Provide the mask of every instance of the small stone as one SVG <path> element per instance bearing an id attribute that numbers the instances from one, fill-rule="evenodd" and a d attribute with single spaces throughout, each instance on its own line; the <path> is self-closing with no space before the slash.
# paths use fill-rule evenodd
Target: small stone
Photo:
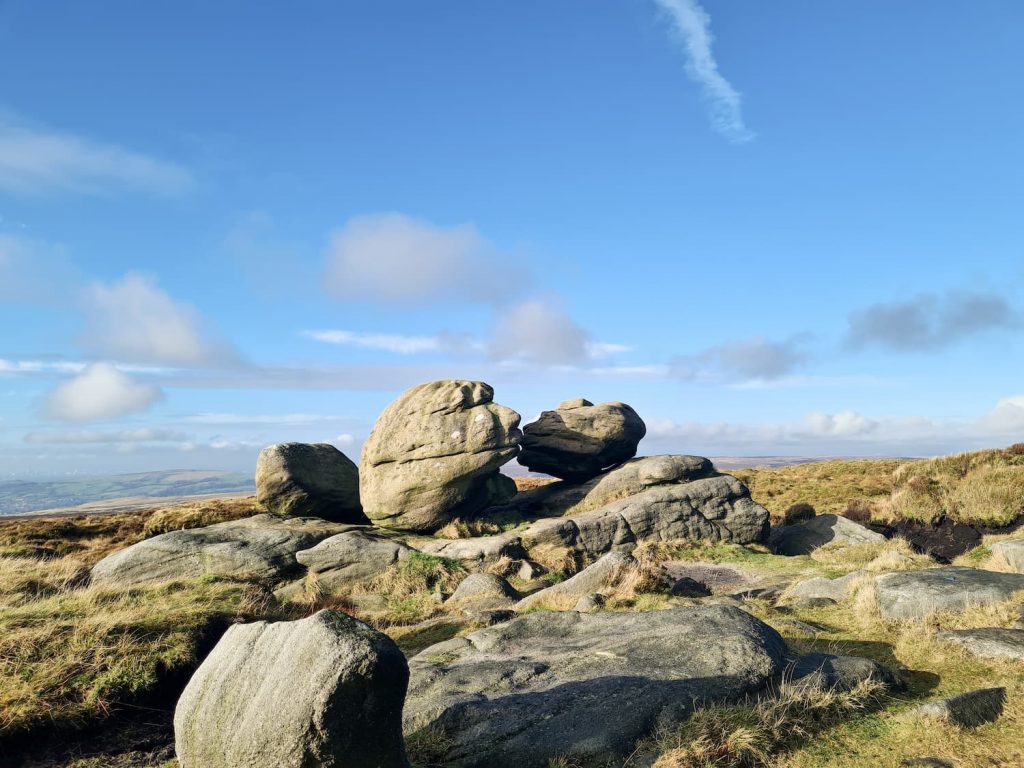
<path id="1" fill-rule="evenodd" d="M 1006 695 L 1006 689 L 1002 687 L 979 689 L 931 702 L 915 709 L 914 713 L 924 716 L 940 718 L 964 728 L 973 728 L 998 719 L 1003 711 Z"/>
<path id="2" fill-rule="evenodd" d="M 598 610 L 605 605 L 605 597 L 599 593 L 596 593 L 591 595 L 587 595 L 580 598 L 573 610 L 581 612 L 590 612 Z"/>

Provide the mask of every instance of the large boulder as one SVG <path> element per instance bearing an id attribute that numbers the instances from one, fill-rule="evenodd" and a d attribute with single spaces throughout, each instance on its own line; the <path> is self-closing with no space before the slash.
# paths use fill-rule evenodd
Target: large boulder
<path id="1" fill-rule="evenodd" d="M 639 441 L 646 435 L 646 425 L 631 407 L 621 402 L 610 402 L 596 405 L 584 399 L 565 401 L 555 410 L 543 412 L 537 420 L 523 427 L 522 451 L 518 458 L 518 462 L 532 471 L 546 473 L 560 478 L 578 480 L 591 478 L 607 468 L 635 457 Z"/>
<path id="2" fill-rule="evenodd" d="M 201 665 L 180 696 L 174 715 L 175 747 L 180 768 L 249 768 L 257 766 L 280 768 L 408 768 L 401 732 L 402 705 L 408 682 L 408 668 L 404 656 L 391 639 L 340 612 L 323 611 L 300 621 L 272 623 L 262 622 L 231 626 Z"/>
<path id="3" fill-rule="evenodd" d="M 844 517 L 832 514 L 817 515 L 798 525 L 783 526 L 772 530 L 768 540 L 769 547 L 778 554 L 787 555 L 805 555 L 822 546 L 832 543 L 846 545 L 879 544 L 885 541 L 885 536 Z"/>
<path id="4" fill-rule="evenodd" d="M 268 446 L 259 453 L 256 469 L 257 501 L 273 514 L 293 516 L 311 516 L 344 523 L 366 523 L 360 504 L 358 469 L 348 457 L 332 445 L 290 442 Z"/>
<path id="5" fill-rule="evenodd" d="M 320 542 L 313 547 L 296 553 L 296 560 L 317 576 L 318 582 L 327 589 L 336 589 L 368 581 L 394 564 L 404 559 L 415 550 L 401 542 L 362 530 L 352 530 L 335 535 Z"/>
<path id="6" fill-rule="evenodd" d="M 244 576 L 269 579 L 279 578 L 298 568 L 296 553 L 344 530 L 343 526 L 312 518 L 285 518 L 265 514 L 239 520 L 220 523 L 205 527 L 168 532 L 140 542 L 105 557 L 91 569 L 91 582 L 96 585 L 129 586 L 208 576 Z"/>
<path id="7" fill-rule="evenodd" d="M 1018 573 L 1024 573 L 1024 539 L 1011 539 L 998 542 L 990 546 L 990 550 L 993 555 L 1000 557 L 1005 561 L 1008 566 Z"/>
<path id="8" fill-rule="evenodd" d="M 1024 574 L 1000 573 L 964 567 L 942 567 L 931 569 L 883 574 L 876 579 L 875 588 L 879 610 L 884 618 L 906 619 L 924 617 L 935 612 L 958 611 L 972 606 L 994 604 L 1007 600 L 1016 592 L 1024 589 Z"/>
<path id="9" fill-rule="evenodd" d="M 554 758 L 568 754 L 580 759 L 622 760 L 659 721 L 670 724 L 683 718 L 700 705 L 736 701 L 766 685 L 782 668 L 786 647 L 775 630 L 739 609 L 728 606 L 695 606 L 647 613 L 616 613 L 538 612 L 428 648 L 410 660 L 410 688 L 406 703 L 404 728 L 407 735 L 423 729 L 441 730 L 451 742 L 446 765 L 503 768 L 543 768 Z"/>
<path id="10" fill-rule="evenodd" d="M 490 505 L 501 503 L 515 495 L 514 482 L 497 470 L 519 452 L 519 413 L 493 402 L 493 389 L 485 383 L 468 381 L 439 381 L 420 385 L 405 392 L 384 411 L 364 445 L 360 462 L 360 491 L 364 512 L 373 522 L 384 527 L 431 533 L 457 517 L 470 516 Z"/>
<path id="11" fill-rule="evenodd" d="M 592 558 L 613 550 L 628 551 L 638 543 L 654 541 L 700 540 L 748 543 L 762 541 L 768 530 L 768 511 L 752 501 L 745 485 L 731 475 L 718 475 L 680 484 L 657 485 L 649 489 L 590 510 L 558 517 L 540 519 L 515 532 L 528 548 L 543 544 L 562 546 Z"/>
<path id="12" fill-rule="evenodd" d="M 936 640 L 957 644 L 973 655 L 984 658 L 1007 658 L 1024 660 L 1024 629 L 990 627 L 986 628 L 941 631 L 936 634 Z"/>

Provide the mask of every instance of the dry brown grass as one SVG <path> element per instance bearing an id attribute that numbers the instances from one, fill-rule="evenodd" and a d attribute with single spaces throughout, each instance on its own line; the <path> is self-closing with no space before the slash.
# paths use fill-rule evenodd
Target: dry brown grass
<path id="1" fill-rule="evenodd" d="M 846 545 L 835 543 L 827 544 L 813 551 L 809 556 L 812 561 L 832 571 L 847 573 L 857 570 L 864 570 L 871 573 L 910 570 L 934 566 L 934 561 L 928 556 L 915 552 L 905 539 L 894 537 L 883 542 L 866 544 Z"/>
<path id="2" fill-rule="evenodd" d="M 257 503 L 254 496 L 244 498 L 220 499 L 188 503 L 159 509 L 151 513 L 146 520 L 143 529 L 143 535 L 147 538 L 166 532 L 209 526 L 218 523 L 250 517 L 264 511 Z"/>
<path id="3" fill-rule="evenodd" d="M 538 488 L 557 482 L 557 478 L 539 477 L 513 477 L 517 489 L 520 493 Z"/>

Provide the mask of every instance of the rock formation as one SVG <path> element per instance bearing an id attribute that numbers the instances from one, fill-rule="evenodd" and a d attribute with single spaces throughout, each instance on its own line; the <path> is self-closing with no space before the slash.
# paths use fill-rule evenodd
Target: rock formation
<path id="1" fill-rule="evenodd" d="M 309 444 L 292 442 L 268 446 L 261 451 L 257 460 L 256 475 L 257 500 L 269 511 L 275 514 L 291 516 L 313 516 L 337 522 L 358 524 L 367 522 L 360 505 L 357 465 L 331 444 Z"/>

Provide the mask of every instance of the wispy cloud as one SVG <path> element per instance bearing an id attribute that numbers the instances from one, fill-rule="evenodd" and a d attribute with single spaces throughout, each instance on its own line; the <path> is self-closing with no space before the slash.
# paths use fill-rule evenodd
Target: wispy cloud
<path id="1" fill-rule="evenodd" d="M 799 337 L 778 341 L 759 336 L 747 339 L 735 340 L 711 347 L 695 355 L 678 357 L 673 362 L 673 375 L 685 381 L 717 383 L 732 381 L 768 381 L 780 379 L 790 375 L 807 361 L 807 354 L 804 349 L 806 338 Z"/>
<path id="2" fill-rule="evenodd" d="M 85 430 L 62 432 L 31 432 L 25 435 L 24 442 L 32 444 L 69 445 L 147 443 L 180 443 L 188 441 L 188 435 L 174 430 L 146 428 L 132 430 L 112 431 L 108 432 Z"/>
<path id="3" fill-rule="evenodd" d="M 0 116 L 0 191 L 17 195 L 59 193 L 98 194 L 118 187 L 164 194 L 181 192 L 192 184 L 191 174 L 181 166 L 111 144 L 105 144 L 71 134 L 30 127 Z"/>
<path id="4" fill-rule="evenodd" d="M 741 96 L 720 72 L 712 51 L 713 36 L 710 28 L 711 18 L 696 0 L 654 0 L 668 16 L 686 54 L 688 75 L 695 82 L 699 84 L 710 107 L 710 115 L 713 128 L 732 142 L 744 142 L 753 139 L 755 134 L 746 127 L 742 116 Z"/>
<path id="5" fill-rule="evenodd" d="M 1006 297 L 990 292 L 955 292 L 944 295 L 922 294 L 906 300 L 875 304 L 850 316 L 846 345 L 852 348 L 875 346 L 900 351 L 927 351 L 945 348 L 965 338 L 990 331 L 1016 329 L 1022 326 L 1021 313 L 1012 307 Z"/>
<path id="6" fill-rule="evenodd" d="M 454 335 L 421 336 L 379 333 L 364 333 L 345 330 L 304 331 L 303 335 L 314 340 L 336 345 L 389 352 L 402 355 L 408 355 L 429 352 L 449 352 L 462 349 L 473 349 L 477 344 L 470 339 Z"/>

